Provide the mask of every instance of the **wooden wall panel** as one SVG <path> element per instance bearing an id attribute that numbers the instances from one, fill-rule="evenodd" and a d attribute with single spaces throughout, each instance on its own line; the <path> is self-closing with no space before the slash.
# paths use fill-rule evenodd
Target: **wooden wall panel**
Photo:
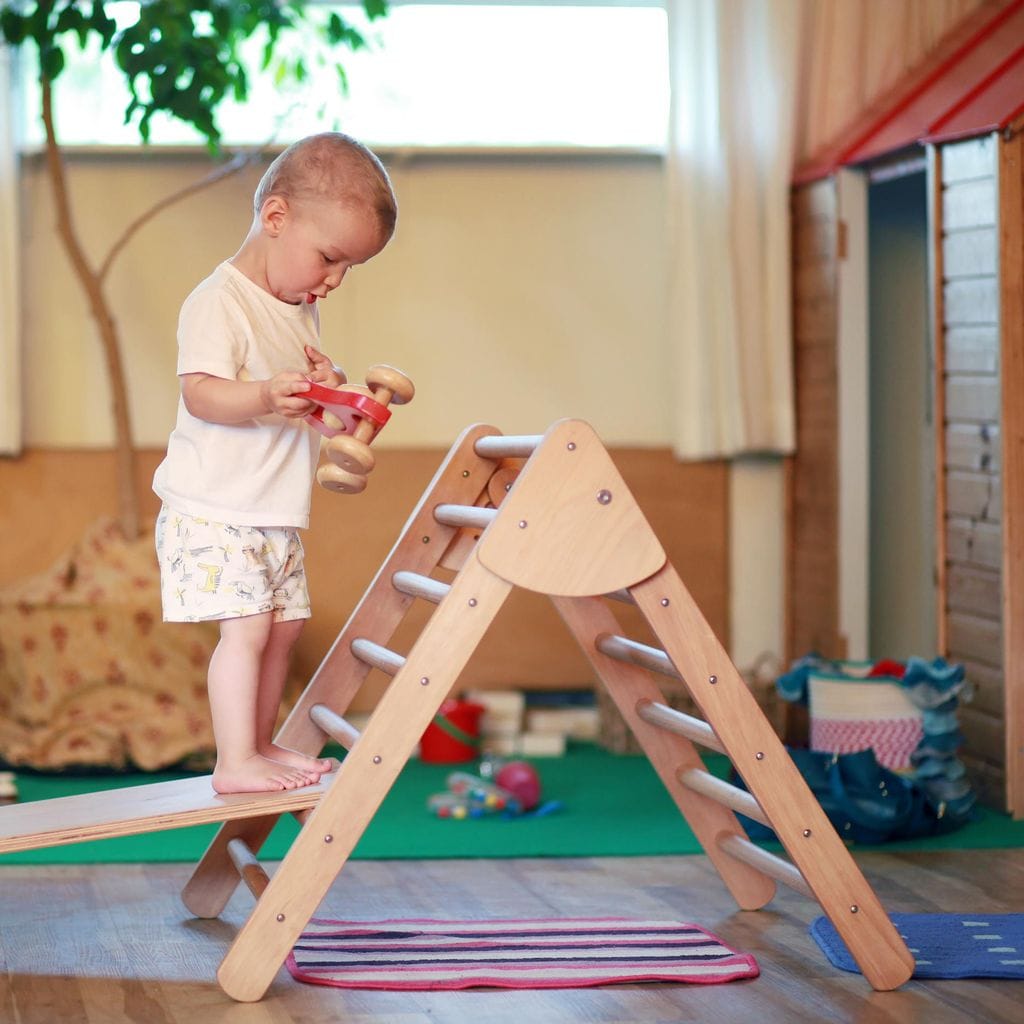
<path id="1" fill-rule="evenodd" d="M 439 449 L 381 451 L 368 489 L 359 496 L 341 496 L 314 487 L 311 528 L 303 533 L 313 614 L 302 635 L 296 655 L 296 675 L 305 680 L 315 668 L 390 549 L 445 453 Z M 96 519 L 116 513 L 113 455 L 108 451 L 31 450 L 19 459 L 0 459 L 0 587 L 51 567 Z M 680 463 L 665 449 L 615 449 L 612 457 L 670 557 L 719 637 L 728 647 L 728 469 L 724 463 Z M 589 688 L 594 675 L 547 598 L 517 590 L 463 676 L 460 687 Z M 152 521 L 159 505 L 148 484 L 163 452 L 140 451 L 137 458 L 143 513 Z M 430 611 L 429 606 L 417 601 L 395 639 L 396 649 L 406 653 Z M 373 705 L 387 680 L 374 673 L 352 707 L 361 711 Z M 650 641 L 635 610 L 624 605 L 615 611 L 629 635 Z"/>
<path id="2" fill-rule="evenodd" d="M 1024 118 L 1020 118 L 1001 138 L 998 150 L 998 173 L 1000 260 L 1000 352 L 1002 387 L 1002 467 L 1004 508 L 1003 589 L 1004 648 L 1007 791 L 1007 805 L 1016 817 L 1024 817 L 1024 133 Z"/>
<path id="3" fill-rule="evenodd" d="M 1003 606 L 1003 546 L 1004 536 L 1002 389 L 1000 343 L 1001 301 L 1000 297 L 997 168 L 998 144 L 993 135 L 941 147 L 942 192 L 937 236 L 940 242 L 942 326 L 944 433 L 940 474 L 945 480 L 944 632 L 948 658 L 968 664 L 978 695 L 962 707 L 961 724 L 966 739 L 962 757 L 984 800 L 1005 806 Z"/>
<path id="4" fill-rule="evenodd" d="M 797 449 L 789 465 L 787 543 L 787 659 L 815 650 L 827 656 L 839 657 L 845 653 L 838 629 L 838 419 L 836 266 L 837 214 L 835 182 L 830 179 L 795 189 L 791 203 L 795 272 L 793 276 L 794 343 Z"/>

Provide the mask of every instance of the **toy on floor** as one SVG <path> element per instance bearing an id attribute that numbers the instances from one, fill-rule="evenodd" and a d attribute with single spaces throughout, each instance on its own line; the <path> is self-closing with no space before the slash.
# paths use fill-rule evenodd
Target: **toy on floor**
<path id="1" fill-rule="evenodd" d="M 18 801 L 19 795 L 16 783 L 16 778 L 14 773 L 9 771 L 2 771 L 0 774 L 0 804 L 13 803 Z"/>
<path id="2" fill-rule="evenodd" d="M 359 493 L 365 489 L 367 475 L 374 468 L 375 458 L 369 445 L 390 418 L 389 404 L 402 405 L 412 400 L 415 389 L 410 379 L 396 368 L 378 363 L 367 371 L 366 386 L 346 384 L 336 389 L 313 383 L 305 396 L 318 404 L 318 408 L 306 418 L 307 423 L 327 438 L 326 452 L 329 462 L 319 466 L 316 479 L 325 489 L 350 494 Z"/>
<path id="3" fill-rule="evenodd" d="M 456 819 L 477 818 L 490 814 L 500 813 L 507 817 L 513 817 L 534 811 L 539 805 L 541 792 L 539 776 L 533 766 L 522 760 L 503 764 L 490 779 L 465 772 L 453 772 L 447 778 L 447 791 L 429 797 L 428 808 L 439 817 Z"/>

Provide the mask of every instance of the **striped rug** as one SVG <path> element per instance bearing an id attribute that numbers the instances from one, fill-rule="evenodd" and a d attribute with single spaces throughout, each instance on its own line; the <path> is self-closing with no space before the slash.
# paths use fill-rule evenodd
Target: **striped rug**
<path id="1" fill-rule="evenodd" d="M 731 949 L 701 927 L 688 923 L 610 918 L 462 921 L 417 919 L 366 921 L 312 920 L 286 962 L 290 972 L 299 981 L 347 988 L 424 990 L 457 989 L 479 986 L 507 988 L 569 988 L 633 982 L 679 982 L 711 984 L 758 976 L 759 969 L 754 957 Z"/>

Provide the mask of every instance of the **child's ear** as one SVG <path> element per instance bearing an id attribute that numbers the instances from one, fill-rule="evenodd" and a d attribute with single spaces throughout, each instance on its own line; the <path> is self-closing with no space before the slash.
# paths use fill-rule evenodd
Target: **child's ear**
<path id="1" fill-rule="evenodd" d="M 260 220 L 263 230 L 273 238 L 280 234 L 287 216 L 289 207 L 287 202 L 282 196 L 272 195 L 264 203 L 260 211 Z"/>

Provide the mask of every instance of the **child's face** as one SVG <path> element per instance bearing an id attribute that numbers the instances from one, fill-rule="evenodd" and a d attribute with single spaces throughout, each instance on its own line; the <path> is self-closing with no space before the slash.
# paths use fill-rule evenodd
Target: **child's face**
<path id="1" fill-rule="evenodd" d="M 372 210 L 336 202 L 318 201 L 287 202 L 272 196 L 264 206 L 265 225 L 273 240 L 266 262 L 267 290 L 280 300 L 292 304 L 315 301 L 339 286 L 349 268 L 366 262 L 378 253 L 387 241 Z"/>

